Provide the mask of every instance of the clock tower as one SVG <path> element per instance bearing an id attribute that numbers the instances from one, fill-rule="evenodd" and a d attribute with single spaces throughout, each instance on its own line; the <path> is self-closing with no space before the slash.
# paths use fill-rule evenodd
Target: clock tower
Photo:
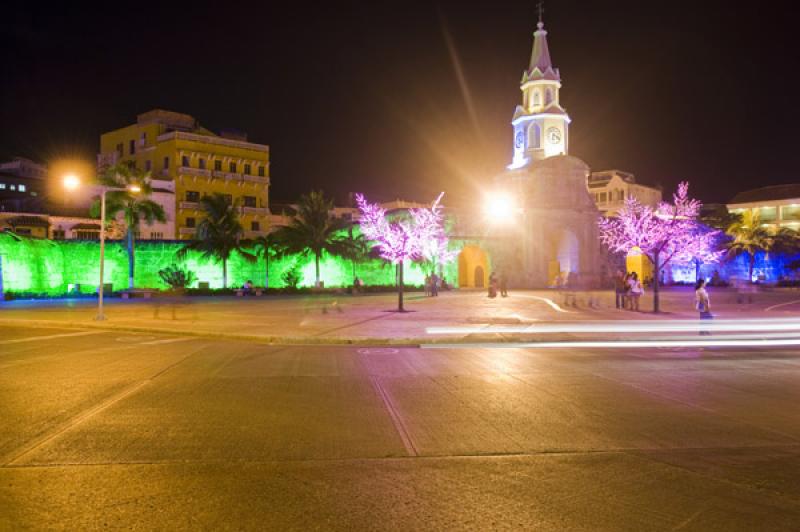
<path id="1" fill-rule="evenodd" d="M 523 72 L 520 88 L 522 93 L 522 104 L 516 107 L 512 120 L 514 153 L 512 162 L 507 168 L 511 170 L 526 167 L 532 163 L 549 157 L 568 154 L 568 127 L 571 120 L 564 108 L 560 106 L 559 95 L 561 84 L 559 70 L 552 66 L 547 40 L 547 32 L 545 28 L 540 16 L 534 36 L 534 43 L 529 68 Z"/>

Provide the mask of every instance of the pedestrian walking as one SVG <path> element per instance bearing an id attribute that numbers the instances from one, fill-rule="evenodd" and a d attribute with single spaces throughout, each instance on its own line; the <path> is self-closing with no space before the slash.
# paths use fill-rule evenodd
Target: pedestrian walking
<path id="1" fill-rule="evenodd" d="M 499 286 L 500 292 L 501 297 L 508 297 L 508 283 L 506 273 L 503 271 L 500 276 L 499 282 Z"/>
<path id="2" fill-rule="evenodd" d="M 625 309 L 625 299 L 627 287 L 626 277 L 621 270 L 617 270 L 616 274 L 614 278 L 615 300 L 615 307 L 618 309 Z"/>
<path id="3" fill-rule="evenodd" d="M 426 275 L 424 279 L 424 288 L 425 296 L 430 296 L 431 294 L 431 275 Z"/>
<path id="4" fill-rule="evenodd" d="M 439 279 L 438 275 L 434 272 L 435 273 L 432 273 L 430 277 L 431 289 L 431 294 L 434 298 L 438 296 L 439 286 Z"/>
<path id="5" fill-rule="evenodd" d="M 644 292 L 644 290 L 636 272 L 631 272 L 628 282 L 629 289 L 630 309 L 638 312 L 640 309 L 640 299 Z"/>
<path id="6" fill-rule="evenodd" d="M 497 295 L 497 287 L 498 283 L 496 275 L 493 271 L 489 276 L 488 291 L 488 298 L 495 298 Z"/>
<path id="7" fill-rule="evenodd" d="M 713 316 L 710 310 L 710 301 L 708 293 L 706 289 L 706 282 L 704 278 L 697 281 L 695 288 L 695 305 L 699 313 L 700 321 L 713 319 Z M 700 329 L 699 335 L 709 335 L 712 334 L 708 331 Z"/>

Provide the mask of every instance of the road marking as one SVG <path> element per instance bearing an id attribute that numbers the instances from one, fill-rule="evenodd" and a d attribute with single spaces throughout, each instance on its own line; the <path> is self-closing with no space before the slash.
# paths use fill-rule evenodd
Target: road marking
<path id="1" fill-rule="evenodd" d="M 43 336 L 29 337 L 18 339 L 6 340 L 0 341 L 0 344 L 4 345 L 22 343 L 60 338 L 93 335 L 106 333 L 108 331 L 81 331 L 83 332 L 67 333 Z"/>
<path id="2" fill-rule="evenodd" d="M 189 337 L 178 337 L 174 338 L 170 338 L 158 340 L 143 342 L 139 345 L 155 345 L 172 343 L 191 340 L 196 339 Z"/>
<path id="3" fill-rule="evenodd" d="M 766 308 L 765 311 L 770 311 L 780 307 L 792 305 L 800 303 L 800 300 L 796 300 L 788 302 L 779 304 L 771 306 Z"/>
<path id="4" fill-rule="evenodd" d="M 101 412 L 106 410 L 147 385 L 165 373 L 183 362 L 204 348 L 206 346 L 201 346 L 178 360 L 158 371 L 150 377 L 129 386 L 116 394 L 109 397 L 87 410 L 70 419 L 53 430 L 29 442 L 14 454 L 8 457 L 7 461 L 1 465 L 5 467 L 17 464 L 24 458 L 33 453 L 62 434 L 72 429 Z"/>
<path id="5" fill-rule="evenodd" d="M 518 294 L 517 297 L 524 297 L 536 299 L 544 302 L 552 308 L 558 312 L 565 313 L 571 313 L 574 312 L 564 309 L 552 300 L 552 299 L 539 296 L 530 295 L 522 294 Z"/>
<path id="6" fill-rule="evenodd" d="M 381 398 L 389 414 L 393 424 L 403 444 L 405 449 L 409 456 L 416 457 L 420 455 L 416 449 L 405 425 L 387 393 L 382 386 L 378 378 L 374 376 L 368 376 L 373 387 Z"/>

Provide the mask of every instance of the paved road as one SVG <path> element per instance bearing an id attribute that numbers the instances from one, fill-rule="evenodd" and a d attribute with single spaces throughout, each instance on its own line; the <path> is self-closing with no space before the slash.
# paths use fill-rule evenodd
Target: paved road
<path id="1" fill-rule="evenodd" d="M 800 524 L 800 353 L 782 351 L 638 350 L 430 349 L 278 346 L 197 338 L 68 329 L 0 329 L 0 529 L 90 530 L 101 528 L 224 530 L 350 529 L 733 530 L 798 530 Z"/>

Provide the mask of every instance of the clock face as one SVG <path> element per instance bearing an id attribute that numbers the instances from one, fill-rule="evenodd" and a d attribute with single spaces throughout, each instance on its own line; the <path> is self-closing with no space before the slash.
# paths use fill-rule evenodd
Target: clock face
<path id="1" fill-rule="evenodd" d="M 515 146 L 518 148 L 522 147 L 524 139 L 524 137 L 523 132 L 519 131 L 521 132 L 517 132 L 515 139 Z"/>
<path id="2" fill-rule="evenodd" d="M 557 144 L 561 142 L 561 132 L 559 128 L 555 127 L 548 128 L 547 135 L 548 141 L 552 144 Z"/>

